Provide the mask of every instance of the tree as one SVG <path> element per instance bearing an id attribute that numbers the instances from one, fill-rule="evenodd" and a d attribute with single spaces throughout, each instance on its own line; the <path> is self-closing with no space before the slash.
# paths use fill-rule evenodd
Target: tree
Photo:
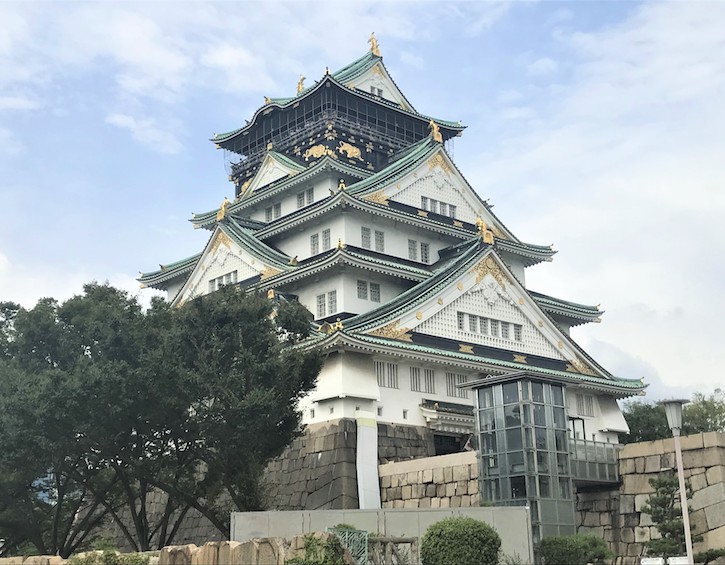
<path id="1" fill-rule="evenodd" d="M 648 480 L 650 484 L 656 491 L 648 497 L 647 503 L 643 506 L 643 511 L 651 516 L 652 521 L 659 531 L 661 538 L 649 541 L 647 545 L 649 554 L 658 556 L 667 557 L 685 554 L 686 550 L 682 510 L 678 503 L 680 498 L 679 493 L 679 478 L 672 473 Z M 686 487 L 688 500 L 692 497 L 692 490 L 687 482 Z M 692 542 L 702 541 L 702 536 L 692 536 Z M 690 530 L 694 529 L 694 525 L 690 525 Z"/>
<path id="2" fill-rule="evenodd" d="M 721 432 L 725 431 L 725 391 L 719 388 L 708 396 L 701 393 L 695 393 L 691 403 L 685 406 L 683 410 L 683 434 L 688 434 L 701 432 L 716 431 Z"/>
<path id="3" fill-rule="evenodd" d="M 309 332 L 308 313 L 296 303 L 274 303 L 260 295 L 246 295 L 229 288 L 174 309 L 157 299 L 145 314 L 135 299 L 114 288 L 94 283 L 84 286 L 84 293 L 61 304 L 44 298 L 31 310 L 7 308 L 0 322 L 3 349 L 0 358 L 0 524 L 0 536 L 15 545 L 30 541 L 40 552 L 67 555 L 88 542 L 103 519 L 113 519 L 134 548 L 145 550 L 169 544 L 188 509 L 197 508 L 226 535 L 229 525 L 229 511 L 261 509 L 265 503 L 260 483 L 265 465 L 302 431 L 296 401 L 313 387 L 322 364 L 319 354 L 294 347 Z M 161 513 L 148 512 L 147 500 L 154 487 L 166 493 L 166 505 Z"/>

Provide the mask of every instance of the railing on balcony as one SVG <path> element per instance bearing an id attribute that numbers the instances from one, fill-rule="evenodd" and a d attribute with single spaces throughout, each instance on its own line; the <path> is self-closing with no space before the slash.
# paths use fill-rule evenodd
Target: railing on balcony
<path id="1" fill-rule="evenodd" d="M 618 469 L 617 452 L 622 446 L 615 444 L 581 439 L 569 438 L 569 448 L 571 459 L 571 469 L 573 480 L 577 482 L 605 482 L 610 483 L 619 481 Z"/>

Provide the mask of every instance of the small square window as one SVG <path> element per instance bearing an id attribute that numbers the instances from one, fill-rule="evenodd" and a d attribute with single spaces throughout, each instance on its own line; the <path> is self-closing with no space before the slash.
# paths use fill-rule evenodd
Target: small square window
<path id="1" fill-rule="evenodd" d="M 368 300 L 368 285 L 367 281 L 357 280 L 357 295 L 358 299 L 364 300 Z"/>
<path id="2" fill-rule="evenodd" d="M 370 295 L 370 300 L 377 303 L 381 302 L 381 295 L 380 284 L 376 283 L 369 283 Z"/>
<path id="3" fill-rule="evenodd" d="M 380 252 L 385 252 L 385 235 L 383 231 L 375 230 L 375 251 Z"/>
<path id="4" fill-rule="evenodd" d="M 371 249 L 371 229 L 367 227 L 361 226 L 361 247 L 367 249 Z"/>
<path id="5" fill-rule="evenodd" d="M 322 231 L 322 250 L 325 251 L 330 249 L 331 247 L 331 234 L 330 229 L 326 229 Z"/>
<path id="6" fill-rule="evenodd" d="M 407 409 L 403 409 L 402 411 L 403 419 L 406 420 L 407 420 L 408 415 L 408 411 Z"/>
<path id="7" fill-rule="evenodd" d="M 421 262 L 428 264 L 430 261 L 430 248 L 428 243 L 425 243 L 421 242 L 420 247 L 421 247 L 420 252 L 421 250 Z"/>
<path id="8" fill-rule="evenodd" d="M 313 256 L 319 253 L 319 234 L 312 234 L 310 237 L 310 254 Z"/>
<path id="9" fill-rule="evenodd" d="M 378 408 L 377 406 L 377 416 L 382 417 L 383 413 L 383 407 L 379 406 Z"/>

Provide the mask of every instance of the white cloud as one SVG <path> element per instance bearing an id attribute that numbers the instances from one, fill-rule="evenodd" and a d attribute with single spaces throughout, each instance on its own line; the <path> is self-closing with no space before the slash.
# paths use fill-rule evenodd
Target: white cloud
<path id="1" fill-rule="evenodd" d="M 180 152 L 183 148 L 181 143 L 174 134 L 159 127 L 153 118 L 149 118 L 137 119 L 129 115 L 117 113 L 106 116 L 106 122 L 117 127 L 130 131 L 135 139 L 144 145 L 158 152 L 163 153 L 172 154 Z"/>
<path id="2" fill-rule="evenodd" d="M 38 103 L 30 99 L 19 96 L 0 96 L 0 111 L 5 110 L 23 110 L 34 109 L 38 107 Z"/>
<path id="3" fill-rule="evenodd" d="M 558 66 L 557 62 L 549 58 L 545 57 L 536 60 L 529 64 L 527 68 L 528 74 L 534 76 L 538 76 L 552 74 L 558 70 Z"/>

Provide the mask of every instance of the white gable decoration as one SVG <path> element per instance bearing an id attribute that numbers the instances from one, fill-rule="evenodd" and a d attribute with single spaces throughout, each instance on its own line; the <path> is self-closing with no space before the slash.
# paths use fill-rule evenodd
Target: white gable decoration
<path id="1" fill-rule="evenodd" d="M 378 92 L 382 92 L 381 97 L 397 104 L 402 108 L 406 110 L 412 111 L 413 109 L 387 73 L 381 64 L 377 63 L 371 68 L 346 86 L 362 90 L 370 94 L 377 95 Z M 378 89 L 373 91 L 371 87 Z"/>
<path id="2" fill-rule="evenodd" d="M 257 172 L 246 189 L 245 195 L 252 195 L 256 190 L 284 177 L 297 175 L 304 167 L 295 168 L 277 158 L 274 153 L 268 153 L 265 157 Z"/>

